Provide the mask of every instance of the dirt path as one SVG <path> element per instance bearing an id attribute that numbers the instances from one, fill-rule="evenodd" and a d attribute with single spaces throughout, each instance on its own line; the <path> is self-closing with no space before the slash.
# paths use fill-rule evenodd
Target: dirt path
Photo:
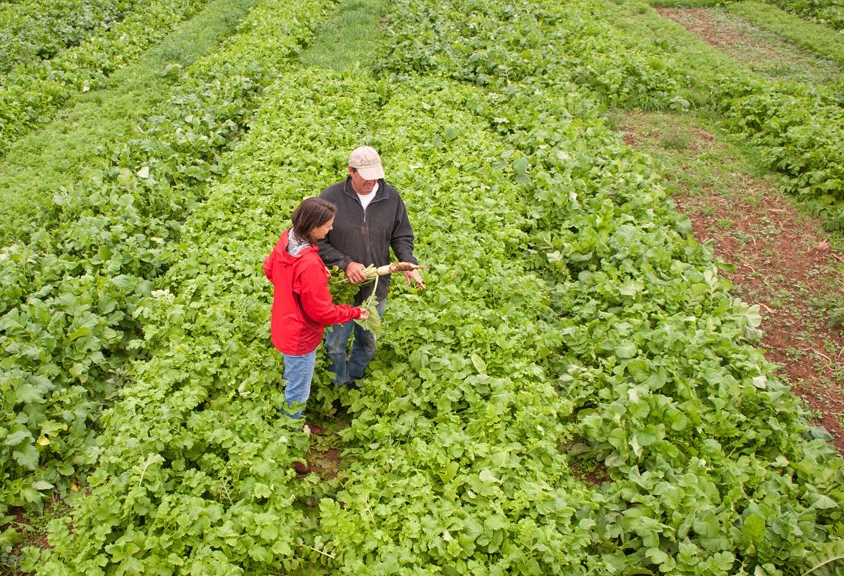
<path id="1" fill-rule="evenodd" d="M 779 366 L 778 373 L 788 380 L 817 416 L 818 421 L 829 431 L 838 450 L 844 455 L 844 431 L 841 426 L 844 415 L 844 340 L 841 329 L 832 327 L 821 303 L 834 294 L 842 258 L 831 250 L 818 222 L 809 220 L 797 213 L 793 206 L 775 190 L 751 178 L 741 178 L 729 195 L 714 194 L 676 197 L 677 206 L 691 218 L 696 236 L 701 242 L 713 240 L 717 257 L 735 266 L 735 271 L 726 275 L 734 282 L 738 296 L 750 303 L 759 303 L 762 314 L 766 357 Z"/>
<path id="2" fill-rule="evenodd" d="M 817 419 L 830 433 L 839 452 L 844 454 L 844 331 L 833 323 L 830 313 L 841 300 L 844 287 L 844 257 L 831 250 L 820 222 L 801 214 L 769 181 L 732 170 L 726 179 L 717 179 L 698 188 L 681 179 L 667 176 L 676 193 L 674 199 L 679 210 L 691 219 L 695 235 L 700 242 L 713 242 L 716 258 L 734 266 L 734 271 L 724 274 L 734 283 L 736 295 L 748 303 L 760 305 L 763 322 L 764 337 L 762 344 L 768 360 L 778 365 L 777 373 L 791 384 L 795 393 L 805 400 Z M 658 148 L 668 142 L 652 128 L 658 122 L 662 129 L 673 129 L 655 114 L 630 113 L 615 119 L 629 145 L 659 157 Z M 662 153 L 671 155 L 681 170 L 701 170 L 695 160 L 713 154 L 720 145 L 712 135 L 699 127 L 686 133 L 684 150 L 662 148 Z"/>
<path id="3" fill-rule="evenodd" d="M 677 208 L 690 218 L 698 241 L 713 243 L 716 258 L 733 265 L 735 271 L 724 274 L 734 283 L 736 295 L 750 304 L 760 304 L 764 334 L 762 345 L 767 359 L 777 365 L 777 375 L 790 383 L 795 393 L 805 400 L 817 423 L 828 430 L 838 451 L 844 456 L 844 328 L 841 324 L 844 313 L 844 256 L 832 250 L 820 222 L 799 212 L 791 202 L 780 193 L 770 178 L 752 176 L 747 164 L 713 134 L 689 117 L 631 112 L 613 118 L 628 144 L 659 159 L 666 167 L 666 178 L 674 191 Z M 769 49 L 771 45 L 740 26 L 724 25 L 725 12 L 699 9 L 660 9 L 661 14 L 676 21 L 735 58 L 753 60 L 759 51 Z"/>

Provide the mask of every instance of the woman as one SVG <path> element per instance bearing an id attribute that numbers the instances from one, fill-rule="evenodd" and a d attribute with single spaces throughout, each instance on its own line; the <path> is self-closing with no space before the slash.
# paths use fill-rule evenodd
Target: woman
<path id="1" fill-rule="evenodd" d="M 293 418 L 299 418 L 310 393 L 311 383 L 315 366 L 316 350 L 322 339 L 325 326 L 345 322 L 358 318 L 367 318 L 369 312 L 359 307 L 332 304 L 328 284 L 329 273 L 319 256 L 316 241 L 323 239 L 332 228 L 336 211 L 333 204 L 320 198 L 306 198 L 291 214 L 292 227 L 285 230 L 263 265 L 266 276 L 275 285 L 271 317 L 271 340 L 284 357 L 285 398 L 288 412 Z M 294 408 L 300 409 L 291 413 Z"/>

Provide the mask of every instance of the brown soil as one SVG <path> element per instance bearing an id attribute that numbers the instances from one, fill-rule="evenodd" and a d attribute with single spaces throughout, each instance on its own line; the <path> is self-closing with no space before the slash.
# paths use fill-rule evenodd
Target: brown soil
<path id="1" fill-rule="evenodd" d="M 339 451 L 335 448 L 329 448 L 324 452 L 313 452 L 309 453 L 309 462 L 311 465 L 311 471 L 319 476 L 324 480 L 331 480 L 337 477 L 342 461 Z"/>
<path id="2" fill-rule="evenodd" d="M 678 183 L 677 208 L 690 217 L 697 239 L 702 242 L 712 241 L 717 259 L 734 265 L 734 271 L 724 274 L 734 283 L 736 295 L 746 302 L 760 304 L 764 334 L 762 346 L 768 359 L 777 365 L 777 375 L 791 384 L 795 393 L 804 399 L 819 424 L 828 430 L 839 453 L 844 454 L 844 329 L 829 322 L 828 307 L 821 304 L 841 297 L 844 286 L 844 257 L 831 249 L 820 222 L 801 214 L 770 182 L 735 172 L 726 190 L 724 186 L 691 195 Z M 660 13 L 681 23 L 714 46 L 728 51 L 750 41 L 742 35 L 733 35 L 707 18 L 707 11 L 696 9 L 662 9 Z M 703 154 L 719 146 L 716 138 L 701 128 L 692 132 L 687 154 Z M 626 142 L 635 148 L 644 138 L 622 124 Z"/>
<path id="3" fill-rule="evenodd" d="M 735 272 L 725 273 L 735 285 L 735 291 L 743 301 L 760 304 L 763 321 L 763 345 L 768 359 L 778 365 L 777 373 L 792 384 L 794 392 L 804 399 L 821 424 L 832 434 L 834 445 L 844 455 L 844 433 L 840 419 L 844 412 L 844 340 L 841 329 L 831 326 L 813 300 L 829 294 L 835 289 L 836 267 L 843 258 L 831 250 L 819 223 L 807 220 L 777 191 L 750 178 L 739 178 L 730 196 L 718 194 L 674 197 L 678 208 L 690 217 L 696 236 L 701 242 L 712 241 L 718 258 L 735 266 Z"/>
<path id="4" fill-rule="evenodd" d="M 710 45 L 730 55 L 745 49 L 749 46 L 760 42 L 748 34 L 739 32 L 733 27 L 726 27 L 712 17 L 712 10 L 707 8 L 656 8 L 659 14 L 676 22 L 685 28 L 701 37 Z M 775 47 L 767 43 L 763 47 L 767 53 L 775 52 Z"/>

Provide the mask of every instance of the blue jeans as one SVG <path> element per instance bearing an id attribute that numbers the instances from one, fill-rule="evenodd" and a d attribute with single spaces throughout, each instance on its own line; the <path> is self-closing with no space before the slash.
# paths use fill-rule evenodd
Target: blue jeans
<path id="1" fill-rule="evenodd" d="M 325 348 L 331 363 L 330 371 L 334 374 L 333 381 L 336 385 L 346 385 L 363 377 L 365 369 L 376 353 L 376 339 L 374 334 L 364 329 L 352 320 L 346 323 L 332 325 L 326 329 Z M 383 319 L 386 302 L 386 298 L 376 306 L 379 314 Z M 354 335 L 350 354 L 347 360 L 347 344 L 353 332 Z"/>
<path id="2" fill-rule="evenodd" d="M 302 355 L 295 355 L 283 354 L 284 362 L 284 369 L 283 378 L 287 383 L 285 390 L 286 409 L 285 413 L 294 418 L 298 419 L 302 414 L 302 410 L 309 397 L 315 365 L 316 349 L 310 353 Z M 300 409 L 295 412 L 291 412 L 296 408 Z"/>

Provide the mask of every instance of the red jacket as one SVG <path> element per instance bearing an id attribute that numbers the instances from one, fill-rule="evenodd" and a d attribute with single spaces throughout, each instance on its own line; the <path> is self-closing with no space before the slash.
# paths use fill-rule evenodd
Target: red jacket
<path id="1" fill-rule="evenodd" d="M 322 340 L 324 326 L 348 321 L 360 317 L 360 308 L 343 305 L 333 305 L 328 287 L 328 271 L 319 256 L 316 244 L 305 248 L 296 256 L 287 253 L 289 228 L 283 232 L 275 247 L 263 263 L 264 272 L 274 286 L 274 293 L 271 317 L 271 338 L 275 347 L 283 353 L 293 355 L 304 355 L 314 350 Z"/>

